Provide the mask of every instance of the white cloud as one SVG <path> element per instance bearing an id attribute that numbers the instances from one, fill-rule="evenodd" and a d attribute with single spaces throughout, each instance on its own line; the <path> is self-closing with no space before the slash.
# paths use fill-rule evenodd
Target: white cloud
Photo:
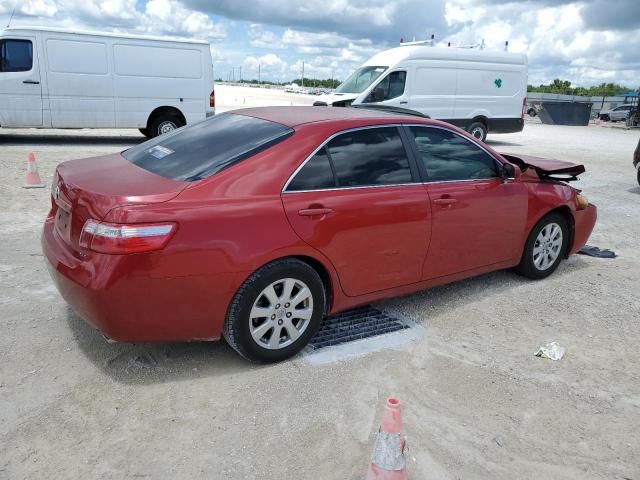
<path id="1" fill-rule="evenodd" d="M 145 9 L 145 13 L 141 18 L 142 28 L 146 31 L 153 33 L 159 31 L 167 33 L 182 35 L 191 35 L 205 39 L 221 39 L 226 37 L 224 28 L 220 25 L 213 22 L 208 15 L 201 12 L 194 11 L 187 8 L 180 2 L 175 0 L 149 0 L 146 5 Z"/>

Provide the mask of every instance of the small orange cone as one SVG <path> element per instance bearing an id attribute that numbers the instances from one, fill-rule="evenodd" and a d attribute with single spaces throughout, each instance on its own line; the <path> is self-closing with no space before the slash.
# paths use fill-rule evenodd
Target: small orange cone
<path id="1" fill-rule="evenodd" d="M 46 186 L 41 180 L 39 175 L 35 157 L 35 156 L 32 152 L 28 154 L 27 169 L 27 173 L 25 178 L 25 182 L 22 188 L 42 188 Z"/>
<path id="2" fill-rule="evenodd" d="M 388 398 L 385 406 L 382 420 L 378 431 L 370 465 L 366 476 L 366 480 L 408 480 L 405 452 L 406 448 L 406 437 L 401 436 L 402 424 L 402 418 L 400 404 L 399 400 L 394 398 Z"/>

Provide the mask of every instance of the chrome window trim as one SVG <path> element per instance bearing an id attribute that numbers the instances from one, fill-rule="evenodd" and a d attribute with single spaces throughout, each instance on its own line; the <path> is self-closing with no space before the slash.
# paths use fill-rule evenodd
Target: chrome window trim
<path id="1" fill-rule="evenodd" d="M 379 128 L 400 127 L 404 124 L 395 124 L 389 124 L 371 125 L 346 129 L 335 133 L 330 136 L 312 152 L 290 176 L 282 189 L 281 193 L 292 193 L 303 192 L 301 191 L 286 191 L 289 185 L 293 179 L 306 164 L 312 158 L 334 138 L 340 135 L 351 132 Z M 421 184 L 417 181 L 407 184 L 398 184 L 378 185 L 347 187 L 336 187 L 329 189 L 303 190 L 304 192 L 347 189 L 381 187 Z M 409 152 L 404 151 L 410 164 Z"/>
<path id="2" fill-rule="evenodd" d="M 470 143 L 478 147 L 497 163 L 502 164 L 496 157 L 483 147 L 475 143 L 452 129 L 436 125 L 421 123 L 394 123 L 390 124 L 371 125 L 351 128 L 339 131 L 330 136 L 313 151 L 289 177 L 280 194 L 305 193 L 321 191 L 336 191 L 340 190 L 389 187 L 396 187 L 403 186 L 437 184 L 459 182 L 466 182 L 489 181 L 496 179 L 502 180 L 500 176 L 483 179 L 448 180 L 436 181 L 420 181 L 409 183 L 397 184 L 375 185 L 348 187 L 339 187 L 309 190 L 304 190 L 286 191 L 289 185 L 302 168 L 322 149 L 334 138 L 343 134 L 356 131 L 378 128 L 397 127 L 395 128 L 410 127 L 417 127 L 434 128 L 447 131 L 456 135 Z"/>

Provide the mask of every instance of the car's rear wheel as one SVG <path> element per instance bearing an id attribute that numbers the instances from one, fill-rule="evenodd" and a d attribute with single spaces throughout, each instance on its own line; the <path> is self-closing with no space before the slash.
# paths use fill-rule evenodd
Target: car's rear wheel
<path id="1" fill-rule="evenodd" d="M 285 359 L 299 352 L 316 332 L 324 315 L 326 298 L 323 282 L 317 272 L 307 264 L 297 259 L 286 259 L 274 262 L 263 267 L 254 273 L 245 281 L 236 294 L 229 308 L 223 331 L 226 340 L 236 351 L 249 360 L 263 362 L 273 362 Z"/>
<path id="2" fill-rule="evenodd" d="M 517 272 L 531 279 L 541 279 L 546 277 L 555 271 L 564 256 L 568 245 L 569 233 L 567 221 L 561 214 L 553 212 L 547 215 L 540 220 L 533 228 L 527 240 L 521 262 L 516 269 Z"/>
<path id="3" fill-rule="evenodd" d="M 483 142 L 486 140 L 487 132 L 488 134 L 487 128 L 485 124 L 481 122 L 474 122 L 468 127 L 467 131 L 474 137 L 479 140 Z"/>
<path id="4" fill-rule="evenodd" d="M 148 129 L 146 128 L 139 128 L 138 131 L 146 137 L 150 138 L 150 133 Z"/>

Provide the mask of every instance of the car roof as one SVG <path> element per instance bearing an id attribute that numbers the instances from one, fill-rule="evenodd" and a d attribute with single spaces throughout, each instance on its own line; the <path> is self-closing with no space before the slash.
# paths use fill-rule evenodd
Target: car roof
<path id="1" fill-rule="evenodd" d="M 376 123 L 384 122 L 395 123 L 414 123 L 437 124 L 427 119 L 411 115 L 363 108 L 329 107 L 287 106 L 283 107 L 260 107 L 234 110 L 229 113 L 251 116 L 278 123 L 292 128 L 304 124 L 322 122 L 331 122 L 343 120 L 353 120 L 372 121 Z"/>

